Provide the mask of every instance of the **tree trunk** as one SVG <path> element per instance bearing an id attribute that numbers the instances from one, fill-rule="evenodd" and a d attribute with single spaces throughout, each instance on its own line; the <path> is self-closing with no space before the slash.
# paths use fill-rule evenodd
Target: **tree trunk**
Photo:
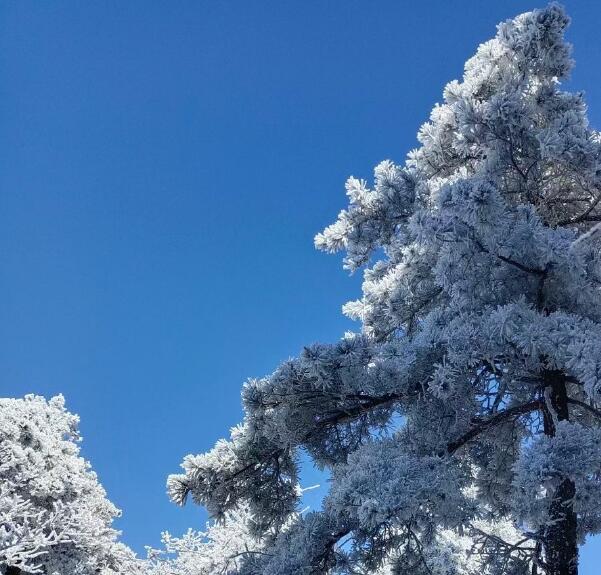
<path id="1" fill-rule="evenodd" d="M 578 569 L 577 518 L 573 508 L 573 501 L 576 492 L 574 482 L 566 477 L 557 487 L 553 495 L 549 513 L 549 525 L 545 530 L 543 543 L 545 562 L 547 566 L 547 575 L 577 575 Z M 569 420 L 568 401 L 565 378 L 563 372 L 552 370 L 546 370 L 543 375 L 552 413 L 546 408 L 543 413 L 544 429 L 545 434 L 551 437 L 555 435 L 555 421 Z"/>

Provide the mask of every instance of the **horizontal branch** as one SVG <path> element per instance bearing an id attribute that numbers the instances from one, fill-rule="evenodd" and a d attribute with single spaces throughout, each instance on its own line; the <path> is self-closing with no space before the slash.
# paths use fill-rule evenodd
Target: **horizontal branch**
<path id="1" fill-rule="evenodd" d="M 333 413 L 328 416 L 321 419 L 317 419 L 316 423 L 327 427 L 348 421 L 360 416 L 376 408 L 389 405 L 403 398 L 402 394 L 387 394 L 387 395 L 376 397 L 365 396 L 366 401 L 357 405 Z M 303 437 L 303 441 L 309 440 L 319 429 L 312 429 Z"/>
<path id="2" fill-rule="evenodd" d="M 546 269 L 531 268 L 523 264 L 508 257 L 498 254 L 493 254 L 489 249 L 485 247 L 479 239 L 475 237 L 471 237 L 472 240 L 482 252 L 493 256 L 507 264 L 512 266 L 526 273 L 532 274 L 538 276 L 544 276 L 548 273 Z"/>
<path id="3" fill-rule="evenodd" d="M 568 398 L 568 403 L 579 406 L 593 415 L 601 420 L 601 411 L 600 411 L 592 406 L 581 401 L 572 398 Z"/>
<path id="4" fill-rule="evenodd" d="M 539 409 L 543 406 L 543 401 L 539 399 L 507 409 L 481 421 L 456 440 L 447 444 L 447 453 L 452 454 L 464 445 L 485 431 L 510 419 L 518 417 Z"/>
<path id="5" fill-rule="evenodd" d="M 365 396 L 366 401 L 350 408 L 344 409 L 316 421 L 316 427 L 306 432 L 299 442 L 299 444 L 310 440 L 318 433 L 329 427 L 354 419 L 376 408 L 386 406 L 400 400 L 403 396 L 399 394 L 391 394 L 378 397 Z M 460 437 L 447 445 L 447 453 L 452 454 L 476 437 L 493 427 L 513 418 L 521 416 L 541 408 L 544 403 L 540 400 L 533 401 L 507 409 L 488 418 L 477 421 L 476 425 L 470 429 Z M 268 453 L 260 460 L 254 460 L 223 479 L 224 482 L 230 481 L 248 471 L 255 470 L 264 465 L 266 461 L 279 459 L 287 450 L 280 448 Z"/>

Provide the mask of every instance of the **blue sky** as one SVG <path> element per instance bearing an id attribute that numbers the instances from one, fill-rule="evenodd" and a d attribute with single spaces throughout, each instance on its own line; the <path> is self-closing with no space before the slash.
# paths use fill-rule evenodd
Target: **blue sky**
<path id="1" fill-rule="evenodd" d="M 313 251 L 312 239 L 345 204 L 343 183 L 349 174 L 370 178 L 373 166 L 386 157 L 400 162 L 416 144 L 415 135 L 448 81 L 461 75 L 463 63 L 494 31 L 497 22 L 537 6 L 528 2 L 441 1 L 222 1 L 35 2 L 0 1 L 0 275 L 0 373 L 3 396 L 65 393 L 69 408 L 81 415 L 85 455 L 92 461 L 112 499 L 125 511 L 120 523 L 126 541 L 139 550 L 158 541 L 160 531 L 204 525 L 205 515 L 198 507 L 176 508 L 165 497 L 165 477 L 177 469 L 184 454 L 206 451 L 240 419 L 239 387 L 247 377 L 264 375 L 309 342 L 336 340 L 345 330 L 359 328 L 340 314 L 340 305 L 359 294 L 359 279 L 342 272 L 339 259 Z M 601 126 L 601 41 L 598 34 L 601 3 L 567 1 L 577 65 L 569 86 L 587 92 L 592 125 Z M 594 541 L 585 547 L 582 572 L 586 575 L 601 555 L 601 544 Z"/>

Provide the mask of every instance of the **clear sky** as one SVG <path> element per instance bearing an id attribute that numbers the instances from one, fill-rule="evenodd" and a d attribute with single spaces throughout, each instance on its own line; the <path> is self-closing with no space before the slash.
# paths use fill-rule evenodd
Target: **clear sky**
<path id="1" fill-rule="evenodd" d="M 345 330 L 359 328 L 340 314 L 340 305 L 359 294 L 359 277 L 348 278 L 337 258 L 313 251 L 312 239 L 346 203 L 343 185 L 348 175 L 370 178 L 373 166 L 386 157 L 401 163 L 446 82 L 461 75 L 463 64 L 480 43 L 494 35 L 496 22 L 538 6 L 530 1 L 311 1 L 56 1 L 0 0 L 0 395 L 65 394 L 70 410 L 81 414 L 85 456 L 92 462 L 113 501 L 125 511 L 120 523 L 125 540 L 141 552 L 144 544 L 158 544 L 160 531 L 203 526 L 206 515 L 197 507 L 179 509 L 166 500 L 165 480 L 186 454 L 206 451 L 240 419 L 239 387 L 247 377 L 264 375 L 309 342 L 337 340 Z M 592 125 L 601 127 L 601 41 L 598 31 L 601 3 L 571 0 L 565 3 L 574 21 L 569 31 L 577 64 L 569 87 L 587 92 Z M 593 562 L 601 560 L 601 542 L 592 541 L 585 547 L 582 574 L 594 575 Z"/>

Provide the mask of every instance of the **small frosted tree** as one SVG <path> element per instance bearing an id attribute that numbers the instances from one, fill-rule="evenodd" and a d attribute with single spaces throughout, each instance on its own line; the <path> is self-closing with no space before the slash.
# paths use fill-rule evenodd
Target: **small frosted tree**
<path id="1" fill-rule="evenodd" d="M 346 252 L 345 265 L 351 272 L 365 266 L 362 299 L 347 304 L 344 312 L 362 322 L 362 334 L 348 335 L 334 345 L 313 345 L 266 378 L 248 381 L 243 388 L 244 422 L 208 454 L 185 457 L 182 474 L 169 477 L 171 498 L 182 505 L 189 495 L 218 519 L 247 504 L 252 512 L 255 538 L 260 542 L 266 533 L 278 533 L 260 553 L 247 557 L 235 573 L 269 575 L 334 573 L 576 575 L 579 543 L 601 529 L 601 229 L 601 135 L 588 126 L 583 94 L 564 92 L 560 83 L 571 70 L 570 47 L 562 38 L 569 19 L 558 5 L 551 5 L 500 24 L 495 38 L 483 44 L 465 66 L 464 80 L 451 82 L 418 134 L 419 146 L 401 166 L 387 160 L 376 167 L 374 186 L 353 177 L 346 182 L 350 205 L 315 241 L 318 249 Z M 298 505 L 299 451 L 303 449 L 332 476 L 322 509 L 288 521 Z"/>
<path id="2" fill-rule="evenodd" d="M 205 533 L 189 529 L 181 538 L 173 537 L 168 531 L 162 534 L 163 550 L 148 548 L 148 558 L 146 575 L 235 575 L 245 560 L 255 554 L 261 554 L 265 543 L 253 536 L 253 521 L 248 506 L 228 513 L 221 521 L 208 523 Z"/>
<path id="3" fill-rule="evenodd" d="M 89 465 L 79 454 L 78 417 L 66 411 L 62 395 L 47 401 L 42 397 L 29 395 L 22 399 L 0 399 L 0 573 L 8 575 L 132 575 L 141 574 L 143 565 L 126 546 L 118 542 L 118 532 L 111 527 L 112 520 L 119 515 L 118 509 L 106 498 L 106 494 Z"/>

